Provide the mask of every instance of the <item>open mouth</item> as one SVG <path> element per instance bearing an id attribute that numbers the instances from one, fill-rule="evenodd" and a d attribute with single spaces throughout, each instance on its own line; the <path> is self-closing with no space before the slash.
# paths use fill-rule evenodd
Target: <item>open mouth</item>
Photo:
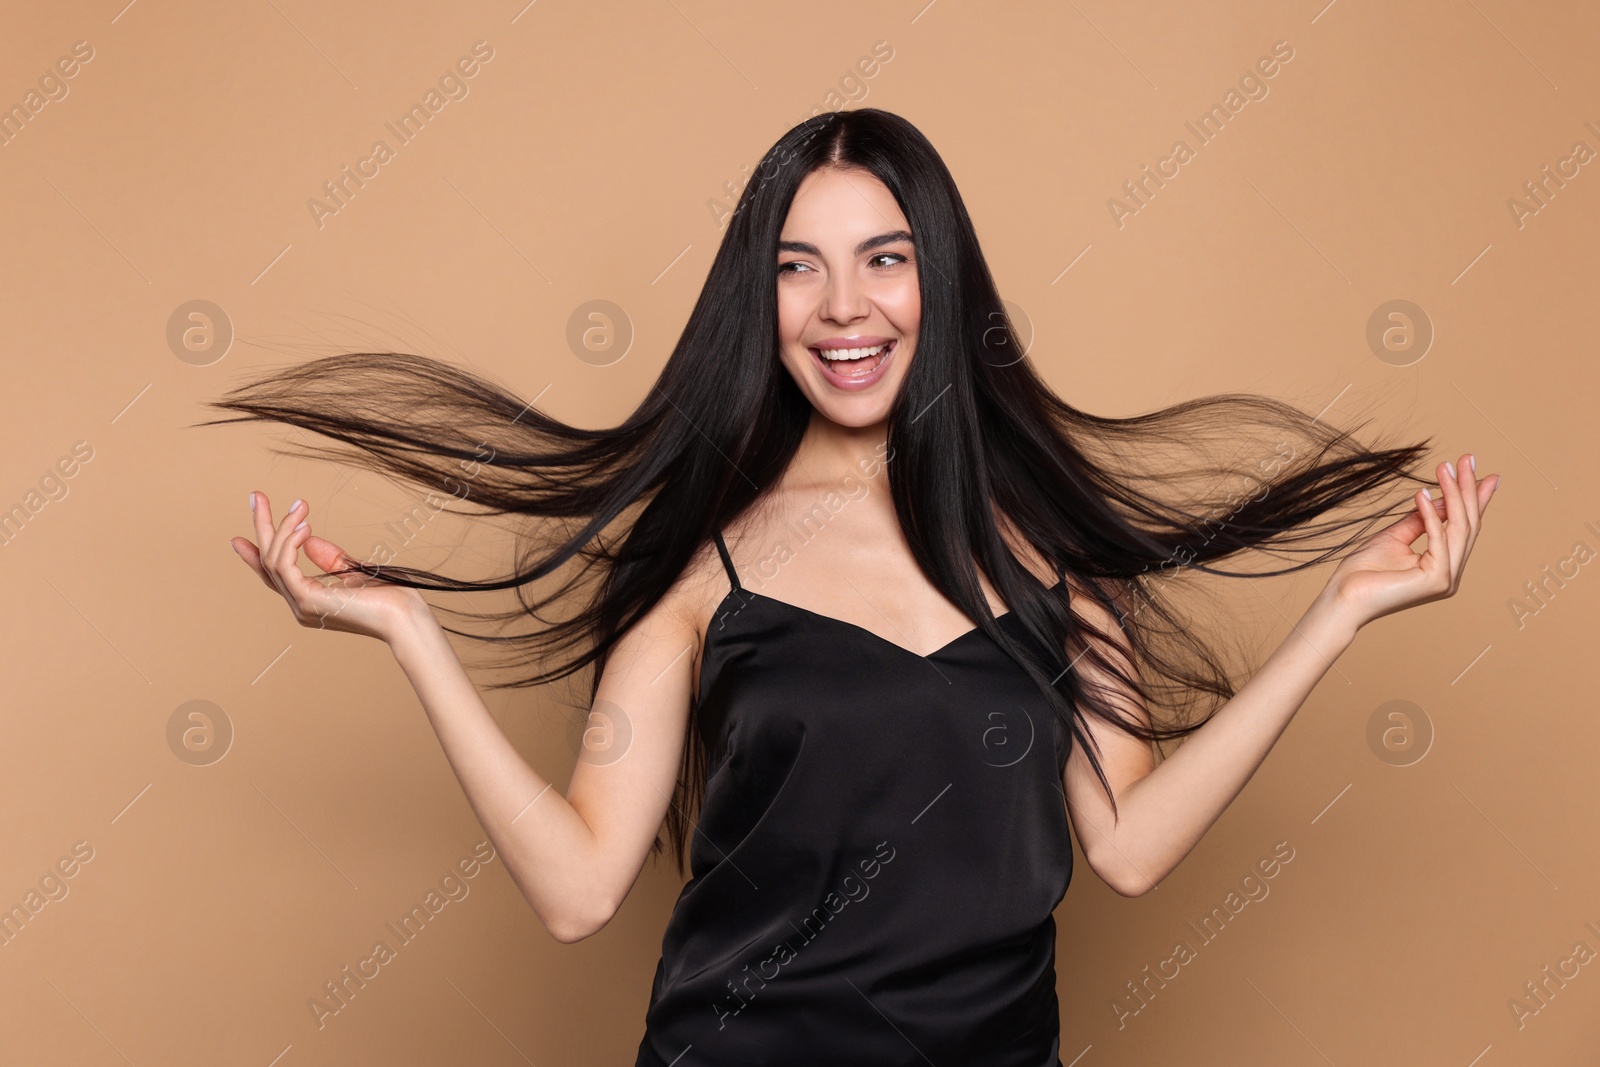
<path id="1" fill-rule="evenodd" d="M 859 348 L 839 349 L 808 349 L 831 383 L 845 388 L 859 388 L 870 384 L 880 378 L 897 347 L 898 341 L 892 340 L 884 344 Z"/>

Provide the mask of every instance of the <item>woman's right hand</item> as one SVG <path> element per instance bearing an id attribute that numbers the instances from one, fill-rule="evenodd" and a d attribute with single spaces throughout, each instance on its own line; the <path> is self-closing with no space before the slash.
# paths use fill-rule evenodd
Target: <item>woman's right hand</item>
<path id="1" fill-rule="evenodd" d="M 335 543 L 311 534 L 309 523 L 301 520 L 309 505 L 298 500 L 275 529 L 272 522 L 270 504 L 264 493 L 251 493 L 253 517 L 259 545 L 239 536 L 231 539 L 231 546 L 271 589 L 283 596 L 302 626 L 360 634 L 386 641 L 420 610 L 427 611 L 427 603 L 417 589 L 395 585 L 360 574 L 307 576 L 300 568 L 299 551 L 303 547 L 309 560 L 327 573 L 356 564 Z"/>

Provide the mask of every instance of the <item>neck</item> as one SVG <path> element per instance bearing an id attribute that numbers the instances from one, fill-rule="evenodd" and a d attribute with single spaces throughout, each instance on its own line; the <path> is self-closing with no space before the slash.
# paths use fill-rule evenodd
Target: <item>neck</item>
<path id="1" fill-rule="evenodd" d="M 860 477 L 863 462 L 881 458 L 882 447 L 887 437 L 888 419 L 863 427 L 850 427 L 834 422 L 813 408 L 808 426 L 792 464 L 793 471 L 803 482 L 821 484 L 836 483 L 849 476 Z"/>

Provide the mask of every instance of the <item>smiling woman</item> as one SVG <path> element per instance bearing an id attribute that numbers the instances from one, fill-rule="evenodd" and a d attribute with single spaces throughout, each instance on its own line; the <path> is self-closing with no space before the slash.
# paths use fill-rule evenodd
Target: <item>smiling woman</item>
<path id="1" fill-rule="evenodd" d="M 554 938 L 575 942 L 609 923 L 665 831 L 691 869 L 664 936 L 636 1063 L 969 1063 L 1056 1067 L 1060 1050 L 1053 913 L 1072 874 L 1071 822 L 1092 873 L 1127 897 L 1146 892 L 1180 862 L 1243 787 L 1316 682 L 1363 624 L 1454 593 L 1496 479 L 1478 482 L 1471 456 L 1435 467 L 1443 497 L 1414 493 L 1387 527 L 1367 532 L 1393 505 L 1334 517 L 1408 479 L 1426 444 L 1372 450 L 1329 422 L 1269 397 L 1222 393 L 1124 419 L 1077 410 L 1046 387 L 1017 342 L 953 178 L 933 147 L 907 120 L 875 108 L 819 115 L 784 134 L 744 192 L 681 336 L 639 409 L 613 429 L 570 427 L 480 374 L 405 353 L 348 353 L 295 366 L 241 386 L 214 406 L 315 431 L 348 447 L 327 453 L 441 490 L 486 446 L 470 499 L 487 513 L 527 517 L 510 573 L 477 580 L 356 560 L 312 531 L 302 501 L 276 521 L 264 494 L 251 493 L 256 541 L 235 537 L 232 547 L 301 622 L 383 639 L 412 683 L 469 800 L 519 888 Z M 578 762 L 565 797 L 521 757 L 486 707 L 420 590 L 518 590 L 523 625 L 482 637 L 539 671 L 494 688 L 549 682 L 592 667 L 591 698 L 628 747 Z M 1287 574 L 1344 557 L 1296 629 L 1238 692 L 1203 633 L 1177 606 L 1173 575 Z M 760 564 L 855 470 L 881 455 L 889 492 L 864 494 L 770 574 Z M 829 902 L 854 863 L 888 841 L 896 857 L 864 908 Z M 1222 570 L 1217 563 L 1263 549 L 1308 556 L 1278 569 Z M 829 929 L 767 978 L 759 969 L 805 928 Z M 1232 490 L 1269 461 L 1271 474 L 1241 503 Z M 1158 766 L 1152 742 L 1189 740 Z M 539 587 L 573 561 L 583 564 L 555 588 Z M 323 580 L 300 571 L 302 547 Z"/>

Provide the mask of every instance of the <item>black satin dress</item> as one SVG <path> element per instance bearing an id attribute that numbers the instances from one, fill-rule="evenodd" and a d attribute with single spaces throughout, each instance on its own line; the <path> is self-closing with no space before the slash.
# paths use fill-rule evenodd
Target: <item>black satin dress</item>
<path id="1" fill-rule="evenodd" d="M 720 532 L 714 537 L 732 586 L 707 631 L 697 713 L 710 758 L 700 819 L 689 850 L 690 872 L 665 932 L 636 1067 L 929 1067 L 1060 1067 L 1053 910 L 1064 897 L 1072 871 L 1072 850 L 1061 784 L 1068 737 L 1031 678 L 986 635 L 976 628 L 923 657 L 856 625 L 743 590 Z M 1009 613 L 997 617 L 1021 640 L 1027 634 Z"/>

